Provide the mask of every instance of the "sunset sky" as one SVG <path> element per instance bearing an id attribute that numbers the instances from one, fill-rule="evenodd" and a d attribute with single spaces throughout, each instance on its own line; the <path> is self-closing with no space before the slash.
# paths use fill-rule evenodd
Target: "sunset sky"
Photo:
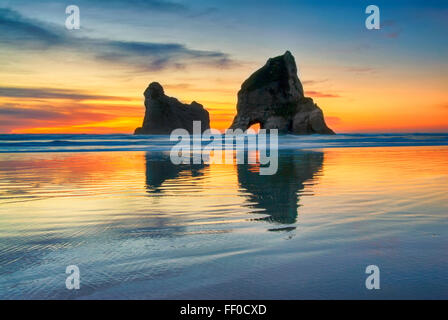
<path id="1" fill-rule="evenodd" d="M 295 56 L 306 95 L 312 97 L 324 112 L 328 125 L 337 132 L 448 132 L 448 1 L 355 1 L 307 0 L 281 1 L 191 0 L 187 1 L 143 0 L 85 0 L 61 1 L 0 0 L 0 133 L 130 133 L 141 124 L 144 115 L 143 92 L 150 82 L 157 81 L 163 85 L 166 94 L 188 103 L 195 99 L 210 111 L 212 128 L 226 129 L 236 113 L 236 95 L 243 81 L 270 58 L 289 50 Z M 66 30 L 65 25 L 65 7 L 71 3 L 80 7 L 81 30 Z M 370 4 L 378 5 L 381 15 L 381 30 L 367 30 L 365 26 L 365 8 Z"/>

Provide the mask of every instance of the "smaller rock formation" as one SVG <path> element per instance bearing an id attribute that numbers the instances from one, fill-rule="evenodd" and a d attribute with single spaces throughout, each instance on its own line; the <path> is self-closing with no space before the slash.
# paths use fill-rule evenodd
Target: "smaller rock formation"
<path id="1" fill-rule="evenodd" d="M 135 134 L 169 134 L 174 130 L 180 128 L 186 129 L 189 133 L 193 133 L 193 121 L 201 121 L 201 130 L 204 131 L 210 128 L 209 113 L 202 105 L 194 101 L 190 104 L 184 104 L 175 98 L 171 97 L 165 95 L 163 87 L 158 82 L 152 82 L 144 92 L 145 102 L 144 102 L 146 110 L 143 125 L 135 130 Z"/>
<path id="2" fill-rule="evenodd" d="M 309 134 L 334 134 L 333 130 L 327 127 L 324 118 L 322 110 L 315 104 L 311 98 L 305 97 L 302 85 L 297 75 L 297 69 L 294 57 L 288 50 L 284 55 L 269 59 L 265 65 L 250 76 L 242 85 L 238 93 L 237 114 L 234 119 L 230 129 L 241 129 L 245 132 L 252 124 L 259 123 L 261 129 L 278 129 L 280 133 Z"/>

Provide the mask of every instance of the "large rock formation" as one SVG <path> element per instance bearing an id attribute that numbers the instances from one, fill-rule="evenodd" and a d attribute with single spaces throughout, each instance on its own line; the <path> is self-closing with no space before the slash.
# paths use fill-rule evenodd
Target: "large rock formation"
<path id="1" fill-rule="evenodd" d="M 311 98 L 305 97 L 302 85 L 297 75 L 297 68 L 294 58 L 290 52 L 286 51 L 284 55 L 269 59 L 265 65 L 250 76 L 242 85 L 238 94 L 237 113 L 231 126 L 230 129 L 240 129 L 245 130 L 255 123 L 259 123 L 261 129 L 277 129 L 282 133 L 309 134 L 317 133 L 320 134 L 335 134 L 332 130 L 328 128 L 325 122 L 322 110 L 315 104 Z"/>
<path id="2" fill-rule="evenodd" d="M 186 129 L 188 132 L 193 133 L 193 121 L 201 121 L 201 127 L 202 131 L 209 129 L 210 125 L 209 115 L 208 111 L 204 109 L 202 105 L 194 101 L 190 104 L 183 104 L 175 98 L 166 96 L 162 86 L 156 82 L 152 82 L 144 92 L 145 102 L 144 102 L 146 110 L 143 125 L 135 130 L 135 134 L 170 134 L 174 129 L 181 128 Z"/>

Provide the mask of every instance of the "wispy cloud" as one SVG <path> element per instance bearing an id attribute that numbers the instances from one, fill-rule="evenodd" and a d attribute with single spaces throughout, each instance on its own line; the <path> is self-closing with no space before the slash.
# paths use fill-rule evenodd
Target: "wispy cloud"
<path id="1" fill-rule="evenodd" d="M 399 36 L 401 32 L 401 28 L 400 28 L 395 20 L 386 20 L 381 23 L 382 30 L 385 37 L 393 39 L 398 37 Z"/>
<path id="2" fill-rule="evenodd" d="M 3 119 L 7 118 L 10 124 L 12 124 L 11 120 L 14 118 L 20 119 L 21 122 L 26 119 L 41 120 L 61 119 L 61 118 L 65 117 L 64 113 L 52 110 L 38 109 L 33 108 L 21 107 L 15 104 L 6 104 L 0 105 L 0 115 Z M 14 122 L 14 127 L 16 124 Z"/>
<path id="3" fill-rule="evenodd" d="M 65 40 L 62 34 L 55 33 L 54 31 L 47 28 L 44 23 L 40 23 L 34 20 L 26 18 L 21 15 L 17 12 L 6 8 L 0 8 L 0 27 L 2 31 L 0 34 L 0 42 L 3 45 L 19 46 L 23 45 L 28 49 L 34 49 L 39 50 L 58 45 L 64 44 Z"/>
<path id="4" fill-rule="evenodd" d="M 325 93 L 317 91 L 308 91 L 304 92 L 309 96 L 311 97 L 322 98 L 336 98 L 340 97 L 340 95 L 336 94 Z"/>
<path id="5" fill-rule="evenodd" d="M 329 79 L 324 79 L 320 80 L 303 80 L 300 82 L 304 85 L 312 85 L 319 84 L 325 82 L 329 81 L 327 80 Z"/>
<path id="6" fill-rule="evenodd" d="M 125 1 L 119 0 L 81 0 L 80 3 L 86 3 L 90 5 L 98 5 L 102 6 L 107 5 L 108 7 L 112 7 L 125 8 L 125 7 L 142 8 L 159 11 L 168 12 L 184 12 L 190 9 L 186 4 L 169 1 L 161 0 L 129 0 Z"/>
<path id="7" fill-rule="evenodd" d="M 342 119 L 340 117 L 334 116 L 325 116 L 325 121 L 326 121 L 328 125 L 338 125 L 338 124 L 342 123 Z"/>
<path id="8" fill-rule="evenodd" d="M 72 3 L 82 7 L 86 7 L 105 10 L 105 8 L 109 9 L 128 10 L 139 10 L 144 9 L 159 12 L 187 14 L 186 13 L 192 10 L 190 6 L 184 3 L 167 0 L 77 0 Z M 61 4 L 64 5 L 63 1 L 57 0 L 39 0 L 40 5 L 46 4 L 52 6 Z M 28 4 L 31 0 L 14 0 L 14 4 Z M 73 2 L 66 2 L 65 6 L 71 3 Z"/>
<path id="9" fill-rule="evenodd" d="M 376 69 L 372 67 L 353 67 L 349 66 L 351 67 L 344 67 L 344 70 L 349 72 L 358 73 L 372 73 L 376 71 Z"/>
<path id="10" fill-rule="evenodd" d="M 96 95 L 80 92 L 81 91 L 63 89 L 47 88 L 32 88 L 10 87 L 0 87 L 0 97 L 26 98 L 43 99 L 59 99 L 82 100 L 120 100 L 124 101 L 129 99 L 121 97 L 110 96 Z"/>
<path id="11" fill-rule="evenodd" d="M 46 127 L 57 126 L 62 124 L 66 126 L 77 125 L 87 123 L 113 120 L 117 117 L 117 113 L 110 110 L 103 110 L 97 108 L 97 105 L 90 105 L 86 104 L 80 105 L 75 104 L 65 105 L 42 103 L 35 105 L 30 105 L 22 102 L 20 103 L 5 103 L 0 105 L 0 132 L 6 133 L 18 129 L 41 127 Z M 118 110 L 123 108 L 117 107 Z M 126 111 L 122 110 L 123 114 Z"/>
<path id="12" fill-rule="evenodd" d="M 0 7 L 0 44 L 24 51 L 29 50 L 34 51 L 38 50 L 57 49 L 88 55 L 93 59 L 105 62 L 113 63 L 115 67 L 119 66 L 130 67 L 137 71 L 151 71 L 172 68 L 182 68 L 191 63 L 196 63 L 218 68 L 225 68 L 231 66 L 235 63 L 228 54 L 218 51 L 196 50 L 179 43 L 162 43 L 129 41 L 113 40 L 102 38 L 75 37 L 61 26 L 44 24 L 40 21 L 27 18 L 10 9 Z M 152 5 L 157 5 L 155 0 Z"/>
<path id="13" fill-rule="evenodd" d="M 384 20 L 381 22 L 381 26 L 384 27 L 393 27 L 397 25 L 395 24 L 397 24 L 395 20 L 387 19 L 389 20 Z"/>

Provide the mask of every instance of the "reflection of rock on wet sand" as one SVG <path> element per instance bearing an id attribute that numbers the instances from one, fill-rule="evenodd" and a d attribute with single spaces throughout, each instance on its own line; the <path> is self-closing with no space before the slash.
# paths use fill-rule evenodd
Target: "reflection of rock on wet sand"
<path id="1" fill-rule="evenodd" d="M 304 183 L 314 181 L 317 173 L 322 169 L 324 156 L 323 152 L 305 151 L 288 153 L 279 153 L 277 174 L 271 175 L 260 175 L 258 170 L 254 170 L 254 165 L 245 164 L 237 165 L 238 181 L 241 187 L 245 189 L 248 202 L 251 207 L 263 209 L 269 217 L 262 219 L 283 224 L 292 224 L 296 222 L 299 196 L 298 192 L 304 189 Z M 161 186 L 167 180 L 184 178 L 188 179 L 204 175 L 205 164 L 195 164 L 175 165 L 170 160 L 169 155 L 155 152 L 149 152 L 145 155 L 146 165 L 146 187 L 149 193 L 158 193 L 163 192 Z M 296 227 L 285 227 L 281 228 L 269 229 L 273 231 L 290 231 Z"/>
<path id="2" fill-rule="evenodd" d="M 205 168 L 205 164 L 186 164 L 176 165 L 171 162 L 168 154 L 159 153 L 153 152 L 149 152 L 145 154 L 146 166 L 146 187 L 149 192 L 161 192 L 160 188 L 164 181 L 171 179 L 177 179 L 182 172 L 188 173 L 191 177 L 195 177 L 203 175 L 203 169 Z"/>
<path id="3" fill-rule="evenodd" d="M 164 197 L 162 185 L 169 180 L 178 180 L 183 176 L 188 179 L 204 175 L 205 164 L 176 165 L 172 163 L 168 154 L 160 152 L 147 152 L 145 155 L 145 186 L 149 197 Z M 178 225 L 178 219 L 174 216 L 167 214 L 161 214 L 159 215 L 151 215 L 151 219 L 144 219 L 145 225 L 141 225 L 141 221 L 138 222 L 138 228 L 133 229 L 134 234 L 138 232 L 148 237 L 163 238 L 184 235 L 188 232 L 183 224 Z"/>
<path id="4" fill-rule="evenodd" d="M 285 154 L 279 153 L 278 166 L 278 172 L 274 175 L 259 175 L 259 173 L 251 169 L 251 165 L 238 165 L 238 180 L 241 187 L 249 192 L 248 199 L 252 207 L 263 209 L 271 216 L 265 219 L 272 221 L 285 224 L 291 224 L 296 222 L 298 205 L 298 192 L 304 188 L 304 183 L 313 180 L 315 176 L 322 168 L 324 156 L 322 152 L 303 151 Z"/>

